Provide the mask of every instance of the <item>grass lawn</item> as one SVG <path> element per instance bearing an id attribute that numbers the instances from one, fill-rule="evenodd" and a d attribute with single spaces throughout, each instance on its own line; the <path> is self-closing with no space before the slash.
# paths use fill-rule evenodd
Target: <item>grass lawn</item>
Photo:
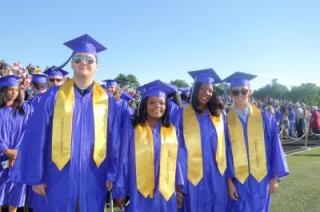
<path id="1" fill-rule="evenodd" d="M 290 171 L 290 175 L 283 180 L 280 184 L 279 192 L 274 195 L 273 198 L 271 212 L 320 212 L 320 146 L 311 150 L 293 154 L 287 157 Z"/>

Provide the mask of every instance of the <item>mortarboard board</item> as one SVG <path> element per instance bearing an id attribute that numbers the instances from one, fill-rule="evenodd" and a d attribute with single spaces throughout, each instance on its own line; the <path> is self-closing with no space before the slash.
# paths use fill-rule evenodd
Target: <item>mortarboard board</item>
<path id="1" fill-rule="evenodd" d="M 137 90 L 142 94 L 142 98 L 144 98 L 152 96 L 161 96 L 165 97 L 169 94 L 177 92 L 176 91 L 173 87 L 168 85 L 168 83 L 165 83 L 159 80 L 154 80 L 156 81 L 153 81 L 144 85 L 138 87 Z"/>
<path id="2" fill-rule="evenodd" d="M 195 80 L 195 82 L 205 83 L 209 83 L 213 84 L 213 83 L 217 84 L 222 82 L 220 78 L 212 68 L 207 68 L 209 69 L 205 69 L 193 71 L 188 72 L 191 77 Z"/>
<path id="3" fill-rule="evenodd" d="M 129 93 L 124 91 L 123 93 L 122 91 L 120 98 L 128 102 L 129 102 L 135 98 L 133 97 L 129 94 Z"/>
<path id="4" fill-rule="evenodd" d="M 232 88 L 245 86 L 249 86 L 249 81 L 257 77 L 258 76 L 242 72 L 235 72 L 223 80 L 225 82 L 230 83 L 230 87 Z"/>
<path id="5" fill-rule="evenodd" d="M 116 87 L 118 86 L 118 82 L 115 80 L 111 79 L 107 79 L 102 81 L 105 82 L 106 87 L 113 87 L 111 86 Z"/>
<path id="6" fill-rule="evenodd" d="M 49 77 L 55 76 L 59 76 L 63 77 L 69 73 L 61 68 L 55 66 L 51 66 L 51 67 L 44 71 L 43 73 L 47 75 Z"/>
<path id="7" fill-rule="evenodd" d="M 179 93 L 187 96 L 191 95 L 190 94 L 190 88 L 188 87 L 184 87 L 177 89 L 181 92 Z"/>
<path id="8" fill-rule="evenodd" d="M 20 82 L 18 81 L 22 78 L 20 78 L 14 75 L 10 75 L 2 77 L 0 79 L 0 87 L 18 86 Z"/>
<path id="9" fill-rule="evenodd" d="M 34 83 L 47 83 L 47 76 L 43 74 L 30 74 L 32 75 L 32 79 L 31 82 Z"/>
<path id="10" fill-rule="evenodd" d="M 73 50 L 73 53 L 83 52 L 86 53 L 90 53 L 95 55 L 100 52 L 106 50 L 107 48 L 105 47 L 97 41 L 87 34 L 85 34 L 81 36 L 69 41 L 64 43 L 64 45 L 65 45 Z"/>

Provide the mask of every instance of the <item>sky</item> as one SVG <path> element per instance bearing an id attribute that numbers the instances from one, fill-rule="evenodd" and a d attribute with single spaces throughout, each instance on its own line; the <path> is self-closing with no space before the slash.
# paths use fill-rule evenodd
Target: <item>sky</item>
<path id="1" fill-rule="evenodd" d="M 19 61 L 25 66 L 31 63 L 43 67 L 62 64 L 73 52 L 62 44 L 74 38 L 86 33 L 93 37 L 109 49 L 99 54 L 99 67 L 96 77 L 98 81 L 116 77 L 119 73 L 128 74 L 134 74 L 142 84 L 158 79 L 168 82 L 177 79 L 182 79 L 191 84 L 192 79 L 186 72 L 206 68 L 213 68 L 222 80 L 237 70 L 259 76 L 251 82 L 252 89 L 257 89 L 270 83 L 272 79 L 277 78 L 280 83 L 285 85 L 289 88 L 304 83 L 313 83 L 320 84 L 320 1 L 315 0 L 134 0 L 45 0 L 0 0 L 1 15 L 0 22 L 0 58 L 10 63 Z M 72 72 L 69 64 L 65 69 Z"/>

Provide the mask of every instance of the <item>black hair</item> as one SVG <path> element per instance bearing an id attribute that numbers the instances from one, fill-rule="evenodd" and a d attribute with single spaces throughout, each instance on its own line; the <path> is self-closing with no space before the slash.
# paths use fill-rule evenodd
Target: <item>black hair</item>
<path id="1" fill-rule="evenodd" d="M 47 89 L 47 83 L 38 83 L 32 82 L 32 85 L 39 91 L 43 91 L 43 90 Z"/>
<path id="2" fill-rule="evenodd" d="M 220 98 L 217 95 L 214 88 L 213 94 L 209 101 L 208 100 L 207 106 L 209 111 L 212 116 L 219 116 L 221 112 L 224 108 L 223 103 Z M 202 112 L 199 108 L 200 104 L 198 98 L 197 99 L 198 93 L 202 83 L 200 82 L 196 82 L 193 87 L 191 93 L 191 100 L 190 98 L 191 105 L 196 112 L 200 113 Z"/>
<path id="3" fill-rule="evenodd" d="M 148 96 L 147 98 L 143 98 L 140 102 L 136 110 L 135 111 L 133 118 L 133 125 L 134 127 L 139 124 L 145 124 L 147 119 L 147 102 L 149 98 Z M 162 126 L 164 126 L 169 127 L 171 123 L 170 120 L 169 110 L 168 105 L 169 107 L 168 103 L 167 98 L 165 102 L 166 106 L 165 112 L 164 114 L 161 118 L 161 122 Z"/>
<path id="4" fill-rule="evenodd" d="M 16 99 L 15 99 L 12 107 L 14 110 L 14 115 L 16 115 L 16 113 L 21 113 L 19 114 L 25 115 L 25 112 L 23 107 L 24 103 L 24 100 L 23 95 L 19 87 L 18 90 L 18 95 Z M 0 108 L 4 108 L 2 107 L 6 106 L 7 100 L 7 92 L 9 88 L 9 86 L 8 86 L 0 89 Z"/>
<path id="5" fill-rule="evenodd" d="M 172 101 L 180 107 L 182 107 L 182 100 L 179 93 L 177 92 L 167 95 L 167 99 L 172 99 Z"/>

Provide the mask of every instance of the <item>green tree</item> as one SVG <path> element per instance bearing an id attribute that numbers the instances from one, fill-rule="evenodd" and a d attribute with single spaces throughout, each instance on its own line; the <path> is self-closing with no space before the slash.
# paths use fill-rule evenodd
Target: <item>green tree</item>
<path id="1" fill-rule="evenodd" d="M 128 81 L 127 76 L 121 73 L 114 79 L 119 83 L 120 87 L 123 87 L 128 84 Z"/>
<path id="2" fill-rule="evenodd" d="M 179 88 L 184 87 L 189 87 L 189 85 L 185 80 L 177 79 L 176 80 L 170 81 L 170 83 L 175 85 Z"/>
<path id="3" fill-rule="evenodd" d="M 139 86 L 139 83 L 136 76 L 132 74 L 128 74 L 127 76 L 128 84 L 129 82 L 129 87 L 137 88 L 135 87 Z"/>
<path id="4" fill-rule="evenodd" d="M 319 87 L 312 83 L 304 83 L 306 84 L 302 84 L 299 86 L 292 87 L 289 96 L 293 101 L 297 101 L 302 102 L 308 105 L 320 105 L 320 87 Z"/>

